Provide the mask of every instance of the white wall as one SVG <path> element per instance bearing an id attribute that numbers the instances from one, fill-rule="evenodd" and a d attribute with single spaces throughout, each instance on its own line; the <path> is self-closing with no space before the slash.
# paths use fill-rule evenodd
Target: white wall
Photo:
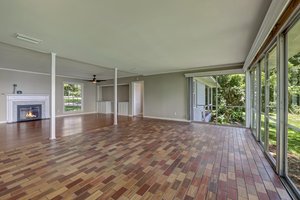
<path id="1" fill-rule="evenodd" d="M 46 94 L 50 95 L 50 86 L 51 88 L 50 80 L 50 76 L 48 75 L 35 74 L 20 72 L 1 70 L 0 68 L 0 122 L 6 121 L 6 94 L 12 94 L 13 90 L 13 84 L 18 84 L 17 90 L 21 90 L 25 94 Z M 73 114 L 71 113 L 63 113 L 63 82 L 66 81 L 75 82 L 79 82 L 84 84 L 84 94 L 83 92 L 84 99 L 83 112 L 79 113 L 94 112 L 96 111 L 96 85 L 91 83 L 80 81 L 75 79 L 71 79 L 67 78 L 57 77 L 56 80 L 56 114 L 58 115 Z"/>

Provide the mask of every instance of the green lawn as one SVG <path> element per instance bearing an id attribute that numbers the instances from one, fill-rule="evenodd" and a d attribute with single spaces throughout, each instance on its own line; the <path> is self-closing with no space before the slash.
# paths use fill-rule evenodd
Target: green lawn
<path id="1" fill-rule="evenodd" d="M 295 131 L 291 129 L 288 129 L 288 152 L 294 154 L 295 154 L 298 156 L 300 156 L 300 132 Z M 270 120 L 269 125 L 269 143 L 272 145 L 276 145 L 276 122 Z M 289 122 L 292 121 L 294 126 L 297 125 L 297 124 L 299 120 L 294 116 L 292 116 L 296 118 L 293 118 L 291 121 L 289 117 Z M 264 119 L 262 119 L 262 124 L 264 123 Z M 298 126 L 299 128 L 299 125 Z"/>
<path id="2" fill-rule="evenodd" d="M 300 116 L 295 114 L 289 114 L 288 119 L 288 124 L 292 125 L 296 127 L 300 127 Z"/>
<path id="3" fill-rule="evenodd" d="M 300 127 L 300 115 L 293 114 L 289 113 L 288 118 L 288 124 L 292 125 L 296 127 Z M 269 114 L 272 118 L 276 119 L 276 114 L 271 113 Z"/>
<path id="4" fill-rule="evenodd" d="M 81 103 L 81 97 L 77 98 L 70 98 L 64 97 L 64 102 L 67 103 Z"/>
<path id="5" fill-rule="evenodd" d="M 77 111 L 81 110 L 81 106 L 64 106 L 66 112 L 71 111 Z"/>

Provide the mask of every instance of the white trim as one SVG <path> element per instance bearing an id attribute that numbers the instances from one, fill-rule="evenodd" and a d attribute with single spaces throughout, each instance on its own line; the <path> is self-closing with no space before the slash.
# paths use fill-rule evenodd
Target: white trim
<path id="1" fill-rule="evenodd" d="M 128 117 L 130 115 L 122 114 L 118 114 L 118 116 L 124 116 Z"/>
<path id="2" fill-rule="evenodd" d="M 85 112 L 81 113 L 77 113 L 65 114 L 55 116 L 58 118 L 59 117 L 76 116 L 81 115 L 93 114 L 97 114 L 97 112 Z"/>
<path id="3" fill-rule="evenodd" d="M 253 44 L 247 57 L 242 70 L 246 71 L 250 66 L 255 57 L 267 38 L 270 33 L 277 22 L 279 18 L 291 0 L 273 0 L 270 6 L 261 26 Z"/>
<path id="4" fill-rule="evenodd" d="M 48 73 L 36 72 L 32 71 L 20 70 L 16 69 L 12 69 L 0 67 L 0 70 L 11 71 L 16 72 L 27 73 L 31 74 L 44 75 L 50 76 L 52 74 Z"/>
<path id="5" fill-rule="evenodd" d="M 8 122 L 6 121 L 0 121 L 0 124 L 4 124 Z"/>
<path id="6" fill-rule="evenodd" d="M 115 112 L 104 113 L 94 112 L 102 115 L 113 115 L 114 113 Z M 118 112 L 117 116 L 124 116 L 129 117 L 133 117 L 133 115 L 119 114 Z M 134 117 L 136 117 L 135 115 Z M 89 114 L 89 113 L 88 112 L 88 114 Z"/>
<path id="7" fill-rule="evenodd" d="M 186 78 L 193 77 L 210 76 L 215 75 L 213 76 L 217 75 L 234 74 L 244 74 L 244 73 L 243 69 L 230 69 L 232 70 L 228 70 L 212 71 L 202 72 L 186 73 L 185 76 Z"/>
<path id="8" fill-rule="evenodd" d="M 144 73 L 143 76 L 148 76 L 164 74 L 174 73 L 187 72 L 195 71 L 200 70 L 205 70 L 210 71 L 214 69 L 226 70 L 228 68 L 234 67 L 238 67 L 242 68 L 244 64 L 245 63 L 230 63 L 230 64 L 212 65 L 205 66 L 199 67 L 190 68 L 179 70 L 173 70 L 167 71 L 156 73 Z"/>
<path id="9" fill-rule="evenodd" d="M 191 122 L 191 120 L 184 119 L 172 118 L 161 117 L 151 116 L 143 116 L 143 118 L 155 119 L 164 120 L 172 121 L 187 122 Z"/>
<path id="10" fill-rule="evenodd" d="M 49 73 L 37 72 L 25 70 L 12 69 L 8 68 L 0 67 L 0 70 L 10 71 L 22 73 L 34 74 L 38 75 L 51 76 L 51 74 Z M 57 74 L 56 77 L 68 78 L 72 79 L 85 80 L 89 78 L 78 77 L 72 76 L 61 75 Z"/>

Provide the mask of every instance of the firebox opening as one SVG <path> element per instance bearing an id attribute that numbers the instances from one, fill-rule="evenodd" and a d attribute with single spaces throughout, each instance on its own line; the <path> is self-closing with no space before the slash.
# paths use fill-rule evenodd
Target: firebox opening
<path id="1" fill-rule="evenodd" d="M 34 105 L 18 105 L 17 108 L 17 116 L 18 122 L 25 121 L 39 120 L 42 119 L 42 106 L 41 104 L 38 104 Z"/>

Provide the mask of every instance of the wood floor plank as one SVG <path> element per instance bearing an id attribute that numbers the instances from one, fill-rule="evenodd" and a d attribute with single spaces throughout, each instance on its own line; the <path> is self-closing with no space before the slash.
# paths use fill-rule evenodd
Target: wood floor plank
<path id="1" fill-rule="evenodd" d="M 146 199 L 186 199 L 290 199 L 289 195 L 267 161 L 248 129 L 201 124 L 197 124 L 145 119 L 137 119 L 135 120 L 122 120 L 118 126 L 106 126 L 88 125 L 85 132 L 64 137 L 60 137 L 55 141 L 44 140 L 40 138 L 35 142 L 0 152 L 0 199 L 109 199 L 113 200 Z M 24 132 L 26 127 L 22 126 Z"/>

